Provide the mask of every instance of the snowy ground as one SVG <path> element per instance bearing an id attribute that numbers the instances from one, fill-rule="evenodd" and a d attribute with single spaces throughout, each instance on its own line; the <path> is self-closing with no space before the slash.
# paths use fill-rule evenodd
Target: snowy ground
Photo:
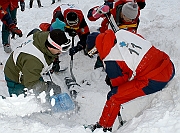
<path id="1" fill-rule="evenodd" d="M 165 89 L 160 92 L 144 97 L 138 98 L 123 105 L 121 112 L 123 119 L 127 121 L 125 125 L 118 130 L 117 131 L 118 123 L 117 119 L 112 130 L 116 133 L 180 133 L 180 96 L 180 87 L 179 80 L 180 76 L 179 67 L 179 59 L 180 41 L 179 37 L 180 33 L 180 16 L 179 18 L 180 10 L 180 1 L 178 0 L 170 1 L 172 0 L 146 0 L 147 5 L 141 12 L 139 29 L 138 32 L 148 40 L 152 42 L 155 46 L 169 54 L 175 65 L 176 70 L 176 74 L 173 80 L 167 85 Z M 0 132 L 9 133 L 15 132 L 16 133 L 22 133 L 26 132 L 33 133 L 90 133 L 90 130 L 85 130 L 82 125 L 85 124 L 93 124 L 99 120 L 106 98 L 109 88 L 104 82 L 105 74 L 101 69 L 94 70 L 93 68 L 96 58 L 91 59 L 84 55 L 83 52 L 79 52 L 74 57 L 73 72 L 77 81 L 81 86 L 77 99 L 80 109 L 78 112 L 56 113 L 51 114 L 46 112 L 41 112 L 45 109 L 36 101 L 32 95 L 23 99 L 23 96 L 0 99 L 0 126 L 1 124 Z M 87 1 L 79 0 L 75 1 L 71 0 L 62 0 L 51 5 L 51 1 L 41 0 L 43 7 L 39 9 L 35 0 L 32 8 L 30 10 L 28 6 L 30 0 L 26 0 L 26 10 L 22 13 L 19 9 L 17 14 L 18 20 L 18 26 L 23 32 L 24 36 L 11 41 L 12 48 L 14 49 L 22 43 L 28 32 L 34 28 L 37 28 L 41 22 L 50 22 L 52 17 L 52 11 L 59 5 L 63 3 L 74 3 L 81 8 L 84 13 L 85 17 L 89 9 L 94 6 L 103 4 L 103 0 L 91 0 Z M 3 67 L 9 55 L 4 52 L 2 46 L 0 46 L 0 61 L 4 64 L 0 66 L 0 94 L 4 96 L 8 96 L 6 84 L 4 80 Z M 52 78 L 55 83 L 61 86 L 63 92 L 67 92 L 63 77 L 70 76 L 69 68 L 67 71 L 59 74 L 53 74 Z M 62 68 L 70 65 L 70 58 L 68 53 L 60 55 L 61 65 Z M 85 18 L 92 32 L 99 27 L 101 20 L 95 22 L 91 22 Z M 103 133 L 103 130 L 95 130 L 94 133 Z M 75 38 L 76 43 L 79 38 Z M 49 80 L 47 76 L 43 78 Z"/>

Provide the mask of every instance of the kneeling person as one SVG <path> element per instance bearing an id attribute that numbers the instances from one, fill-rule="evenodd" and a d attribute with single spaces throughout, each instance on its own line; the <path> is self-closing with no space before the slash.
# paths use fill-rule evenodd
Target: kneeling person
<path id="1" fill-rule="evenodd" d="M 32 35 L 28 37 L 27 41 L 24 43 L 13 52 L 11 54 L 7 61 L 4 69 L 5 79 L 7 83 L 8 89 L 10 96 L 12 96 L 12 94 L 16 94 L 17 96 L 21 94 L 25 94 L 25 92 L 24 88 L 32 89 L 36 93 L 40 93 L 43 91 L 48 91 L 48 84 L 47 84 L 43 81 L 42 74 L 48 72 L 50 68 L 51 69 L 54 59 L 62 52 L 66 52 L 70 46 L 70 40 L 68 39 L 63 31 L 59 29 L 55 29 L 50 32 L 48 31 L 38 31 Z"/>

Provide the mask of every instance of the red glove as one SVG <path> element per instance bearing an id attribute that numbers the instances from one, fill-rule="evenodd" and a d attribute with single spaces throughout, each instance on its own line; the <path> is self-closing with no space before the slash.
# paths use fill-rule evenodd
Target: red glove
<path id="1" fill-rule="evenodd" d="M 11 34 L 16 34 L 20 36 L 18 37 L 22 37 L 22 31 L 21 30 L 17 28 L 15 24 L 10 24 L 9 26 L 9 30 L 13 33 Z"/>

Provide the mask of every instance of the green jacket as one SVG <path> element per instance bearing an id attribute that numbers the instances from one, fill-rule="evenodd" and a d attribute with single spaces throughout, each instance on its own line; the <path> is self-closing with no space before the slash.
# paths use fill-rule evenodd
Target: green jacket
<path id="1" fill-rule="evenodd" d="M 6 63 L 4 70 L 5 75 L 10 79 L 15 82 L 23 84 L 25 87 L 30 88 L 39 82 L 40 76 L 41 78 L 41 73 L 44 66 L 42 62 L 36 57 L 32 55 L 25 53 L 20 53 L 17 59 L 16 66 L 13 60 L 13 53 L 15 52 L 12 52 Z M 54 60 L 57 56 L 58 55 L 53 55 L 47 48 L 45 45 L 45 42 L 49 33 L 50 32 L 37 31 L 39 32 L 34 33 L 33 36 L 33 45 L 40 50 L 43 54 L 47 64 L 50 65 Z M 19 78 L 19 74 L 21 71 L 23 75 L 22 74 L 20 81 Z"/>

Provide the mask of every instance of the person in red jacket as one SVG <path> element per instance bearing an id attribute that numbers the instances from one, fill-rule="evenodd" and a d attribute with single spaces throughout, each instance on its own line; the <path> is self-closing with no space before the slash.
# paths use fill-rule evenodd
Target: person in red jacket
<path id="1" fill-rule="evenodd" d="M 16 17 L 17 11 L 18 6 L 19 8 L 18 4 L 18 1 L 20 1 L 21 11 L 24 11 L 25 9 L 25 4 L 24 0 L 1 0 L 0 3 L 1 6 L 3 10 L 5 10 L 9 15 L 13 21 L 13 22 L 16 26 L 17 22 L 17 18 Z M 2 42 L 4 49 L 5 52 L 10 53 L 12 50 L 10 46 L 9 36 L 10 34 L 8 27 L 6 24 L 3 24 L 2 29 Z M 12 37 L 14 38 L 14 34 Z"/>
<path id="2" fill-rule="evenodd" d="M 101 25 L 100 29 L 99 29 L 101 33 L 110 28 L 112 28 L 111 27 L 107 18 L 105 15 L 106 13 L 108 16 L 108 17 L 112 22 L 115 27 L 116 25 L 116 29 L 125 29 L 132 32 L 136 33 L 138 28 L 139 20 L 140 10 L 137 4 L 137 3 L 132 2 L 128 2 L 132 0 L 124 0 L 120 1 L 117 1 L 114 6 L 111 10 L 107 10 L 107 5 L 99 6 L 94 7 L 89 10 L 87 16 L 90 21 L 95 21 L 101 17 L 104 18 L 101 24 Z"/>
<path id="3" fill-rule="evenodd" d="M 106 83 L 111 86 L 111 91 L 108 93 L 106 102 L 101 116 L 98 122 L 93 127 L 94 129 L 99 128 L 104 128 L 104 131 L 108 130 L 111 131 L 114 122 L 120 110 L 120 106 L 125 103 L 130 101 L 136 98 L 154 93 L 163 89 L 167 84 L 175 75 L 175 69 L 173 64 L 169 56 L 165 52 L 161 51 L 153 46 L 150 42 L 137 35 L 125 30 L 120 30 L 115 33 L 109 29 L 103 33 L 99 33 L 95 32 L 90 34 L 87 38 L 87 42 L 88 54 L 92 55 L 98 53 L 101 59 L 104 63 L 105 72 L 107 73 Z"/>
<path id="4" fill-rule="evenodd" d="M 137 3 L 132 2 L 132 0 L 120 0 L 116 2 L 115 2 L 113 8 L 108 6 L 109 5 L 97 6 L 92 8 L 88 11 L 88 15 L 87 16 L 90 21 L 95 21 L 100 18 L 104 18 L 99 29 L 101 33 L 105 32 L 108 29 L 112 29 L 112 27 L 108 19 L 109 18 L 112 23 L 113 27 L 114 25 L 115 30 L 124 29 L 125 29 L 134 33 L 137 33 L 137 29 L 139 24 L 139 20 L 140 10 L 138 7 Z M 102 62 L 100 59 L 98 55 L 94 68 L 104 67 L 103 66 Z M 104 15 L 107 14 L 108 18 Z"/>
<path id="5" fill-rule="evenodd" d="M 137 2 L 138 5 L 140 9 L 143 9 L 146 5 L 146 4 L 145 0 L 130 0 L 133 2 Z M 123 1 L 121 0 L 104 0 L 105 4 L 104 2 L 104 5 L 110 5 L 108 6 L 113 7 L 113 3 L 119 1 Z"/>
<path id="6" fill-rule="evenodd" d="M 47 23 L 41 23 L 40 26 L 39 26 L 41 30 L 45 31 L 50 30 L 51 26 L 52 23 L 56 21 L 57 18 L 61 21 L 65 23 L 65 32 L 68 32 L 69 36 L 73 36 L 71 37 L 78 35 L 80 40 L 75 47 L 70 49 L 69 54 L 72 55 L 73 55 L 79 51 L 82 51 L 80 50 L 85 49 L 86 43 L 87 34 L 88 36 L 90 33 L 89 28 L 86 22 L 83 14 L 82 11 L 73 4 L 63 4 L 59 6 L 53 11 L 53 19 L 51 20 L 51 24 Z"/>

